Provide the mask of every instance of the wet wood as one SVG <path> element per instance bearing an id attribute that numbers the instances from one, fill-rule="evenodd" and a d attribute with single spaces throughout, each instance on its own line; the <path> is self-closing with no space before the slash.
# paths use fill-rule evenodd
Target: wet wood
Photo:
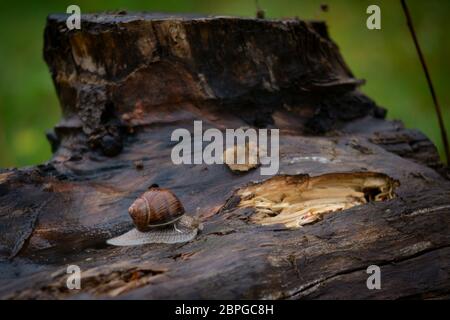
<path id="1" fill-rule="evenodd" d="M 404 128 L 400 122 L 384 120 L 385 110 L 358 90 L 363 81 L 354 78 L 321 22 L 146 14 L 100 14 L 83 16 L 81 31 L 66 31 L 64 14 L 50 16 L 46 26 L 44 54 L 52 75 L 63 112 L 62 119 L 48 135 L 55 154 L 48 163 L 34 167 L 0 170 L 0 297 L 9 299 L 40 298 L 278 298 L 284 299 L 335 298 L 442 298 L 450 295 L 450 184 L 444 175 L 435 146 L 420 131 Z M 308 178 L 339 173 L 381 173 L 399 182 L 394 199 L 368 203 L 326 215 L 320 220 L 297 229 L 289 229 L 282 225 L 262 225 L 252 222 L 253 208 L 239 206 L 239 191 L 251 183 L 268 180 L 257 170 L 234 174 L 226 165 L 174 165 L 169 158 L 174 144 L 169 137 L 176 128 L 193 129 L 193 120 L 202 120 L 204 128 L 280 128 L 280 175 Z M 184 244 L 153 244 L 135 247 L 114 247 L 106 245 L 106 240 L 130 229 L 132 224 L 127 212 L 129 205 L 151 185 L 156 184 L 174 191 L 189 215 L 199 215 L 205 228 L 195 240 Z M 68 290 L 66 269 L 69 264 L 79 265 L 82 271 L 82 290 Z M 382 273 L 382 290 L 367 290 L 367 266 L 379 265 Z"/>

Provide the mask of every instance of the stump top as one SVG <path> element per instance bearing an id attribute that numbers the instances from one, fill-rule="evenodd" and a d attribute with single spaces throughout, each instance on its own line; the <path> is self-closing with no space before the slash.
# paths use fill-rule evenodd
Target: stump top
<path id="1" fill-rule="evenodd" d="M 118 10 L 118 11 L 95 13 L 87 13 L 81 15 L 82 20 L 87 22 L 103 24 L 104 23 L 126 23 L 134 21 L 168 21 L 166 20 L 175 21 L 205 21 L 218 20 L 241 21 L 277 22 L 282 23 L 289 21 L 290 22 L 298 22 L 303 21 L 293 17 L 292 18 L 272 19 L 269 18 L 261 19 L 249 17 L 222 15 L 212 15 L 184 13 L 183 14 L 177 13 L 144 12 L 131 12 Z M 69 14 L 59 13 L 49 15 L 48 20 L 55 20 L 59 22 L 65 22 Z M 309 21 L 312 23 L 316 23 L 319 21 Z"/>

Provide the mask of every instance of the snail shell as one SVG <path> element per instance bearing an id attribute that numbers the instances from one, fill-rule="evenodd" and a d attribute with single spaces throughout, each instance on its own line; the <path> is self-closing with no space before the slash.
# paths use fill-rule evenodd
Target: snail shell
<path id="1" fill-rule="evenodd" d="M 184 215 L 185 211 L 180 201 L 170 190 L 157 187 L 152 187 L 137 199 L 130 207 L 128 211 L 137 229 L 142 232 L 149 231 L 151 227 L 155 227 L 172 224 Z"/>
<path id="2" fill-rule="evenodd" d="M 188 242 L 195 238 L 199 230 L 202 230 L 203 226 L 197 219 L 186 215 L 183 207 L 181 203 L 178 199 L 170 190 L 157 187 L 152 187 L 136 200 L 129 208 L 129 213 L 136 227 L 122 235 L 107 241 L 108 244 L 119 246 L 129 246 L 146 244 L 151 243 L 173 243 Z"/>

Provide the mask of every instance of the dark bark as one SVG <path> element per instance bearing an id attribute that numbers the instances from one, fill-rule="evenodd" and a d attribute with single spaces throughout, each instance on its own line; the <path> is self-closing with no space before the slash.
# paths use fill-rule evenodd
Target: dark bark
<path id="1" fill-rule="evenodd" d="M 450 295 L 450 182 L 434 170 L 441 167 L 436 147 L 418 130 L 405 129 L 401 123 L 384 120 L 385 111 L 357 89 L 361 82 L 353 76 L 321 22 L 139 14 L 101 14 L 83 16 L 81 32 L 65 30 L 65 16 L 50 16 L 46 27 L 44 55 L 52 74 L 63 112 L 62 120 L 49 135 L 55 154 L 47 164 L 24 169 L 4 170 L 0 173 L 0 298 L 120 297 L 125 298 L 437 298 Z M 239 197 L 236 192 L 251 182 L 268 180 L 258 169 L 236 175 L 225 165 L 175 165 L 170 161 L 172 131 L 177 128 L 193 129 L 193 120 L 202 120 L 205 128 L 237 128 L 243 126 L 280 129 L 280 174 L 306 179 L 327 174 L 346 173 L 350 175 L 382 173 L 399 182 L 395 199 L 367 204 L 325 215 L 322 220 L 298 229 L 288 229 L 280 225 L 263 226 L 250 222 L 254 209 L 238 207 Z M 154 183 L 172 190 L 181 200 L 188 213 L 201 216 L 205 229 L 193 242 L 175 245 L 158 244 L 121 248 L 106 246 L 106 240 L 133 227 L 126 211 L 134 199 Z M 81 292 L 66 289 L 66 266 L 78 264 L 83 272 Z M 382 290 L 368 290 L 366 268 L 374 263 L 382 269 Z"/>

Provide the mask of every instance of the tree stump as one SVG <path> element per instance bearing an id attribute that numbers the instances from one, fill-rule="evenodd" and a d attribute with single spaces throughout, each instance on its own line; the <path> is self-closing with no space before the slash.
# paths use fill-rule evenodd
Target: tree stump
<path id="1" fill-rule="evenodd" d="M 80 30 L 66 30 L 66 15 L 50 15 L 45 31 L 44 57 L 50 69 L 63 112 L 63 118 L 48 135 L 54 154 L 48 163 L 28 168 L 0 170 L 0 297 L 4 299 L 51 298 L 182 298 L 195 299 L 208 298 L 293 299 L 332 298 L 385 299 L 450 297 L 450 183 L 444 175 L 435 146 L 419 131 L 405 128 L 400 122 L 384 120 L 386 111 L 357 89 L 364 82 L 354 77 L 331 39 L 323 22 L 308 22 L 295 19 L 275 20 L 138 13 L 104 13 L 83 15 Z M 193 130 L 193 120 L 201 120 L 204 128 L 280 128 L 280 169 L 276 177 L 261 176 L 259 170 L 237 173 L 222 165 L 174 165 L 171 160 L 171 133 L 178 128 Z M 171 189 L 181 200 L 188 214 L 200 216 L 205 228 L 193 241 L 181 244 L 153 244 L 131 247 L 112 247 L 105 241 L 130 229 L 132 224 L 127 212 L 129 205 L 153 183 Z M 274 222 L 247 197 L 268 197 L 271 205 L 293 205 L 282 200 L 288 197 L 298 205 L 306 205 L 300 194 L 316 204 L 331 203 L 332 193 L 345 192 L 361 195 L 357 203 L 340 210 L 322 211 L 314 221 L 297 228 Z M 81 291 L 66 288 L 67 265 L 77 264 L 82 270 Z M 366 284 L 370 264 L 381 267 L 381 290 L 369 290 Z M 392 193 L 390 197 L 377 197 L 386 186 Z M 380 190 L 366 187 L 374 183 L 380 185 Z"/>

